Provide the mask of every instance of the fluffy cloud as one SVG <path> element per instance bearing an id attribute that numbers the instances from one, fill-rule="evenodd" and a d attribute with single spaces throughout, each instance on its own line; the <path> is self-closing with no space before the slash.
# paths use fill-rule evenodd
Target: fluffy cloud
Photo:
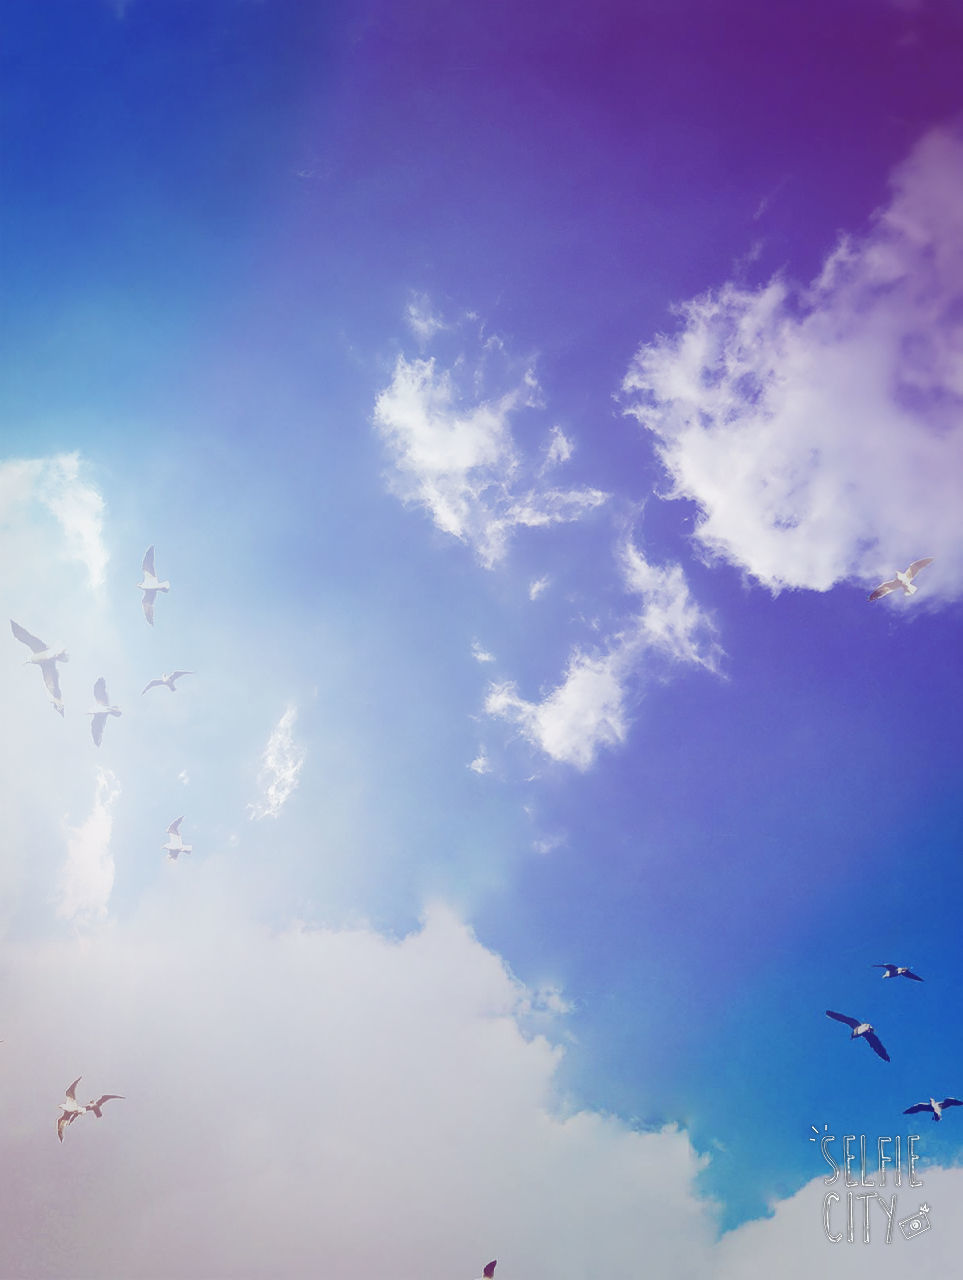
<path id="1" fill-rule="evenodd" d="M 293 727 L 297 717 L 296 707 L 290 705 L 284 712 L 271 734 L 263 754 L 261 767 L 258 777 L 260 798 L 248 807 L 251 818 L 277 817 L 281 809 L 296 789 L 305 756 L 304 748 L 293 739 Z"/>
<path id="2" fill-rule="evenodd" d="M 793 586 L 824 590 L 847 578 L 873 584 L 922 555 L 936 556 L 925 586 L 930 593 L 954 598 L 963 592 L 963 528 L 959 520 L 963 466 L 963 136 L 943 129 L 926 136 L 892 176 L 892 200 L 875 215 L 866 235 L 843 238 L 809 289 L 796 288 L 779 278 L 754 291 L 731 283 L 682 307 L 682 331 L 641 347 L 622 384 L 630 411 L 653 436 L 673 486 L 670 496 L 695 500 L 699 510 L 696 535 L 708 552 L 739 566 L 772 590 Z"/>
<path id="3" fill-rule="evenodd" d="M 676 564 L 661 568 L 650 565 L 634 545 L 627 541 L 618 552 L 625 589 L 642 597 L 642 606 L 597 652 L 589 653 L 577 648 L 571 653 L 563 680 L 538 703 L 521 698 L 514 682 L 492 683 L 486 696 L 485 711 L 490 715 L 515 722 L 525 739 L 553 759 L 585 770 L 593 764 L 600 749 L 619 746 L 625 739 L 629 728 L 628 703 L 630 687 L 640 673 L 645 656 L 655 650 L 677 662 L 694 663 L 715 670 L 720 653 L 712 623 L 692 599 L 682 568 Z"/>
<path id="4" fill-rule="evenodd" d="M 519 527 L 539 527 L 578 520 L 605 502 L 607 495 L 592 488 L 563 489 L 546 486 L 532 463 L 526 463 L 516 445 L 511 425 L 513 415 L 539 404 L 537 381 L 528 369 L 502 394 L 485 398 L 480 388 L 486 374 L 484 360 L 469 374 L 462 363 L 453 370 L 440 370 L 433 359 L 406 360 L 403 356 L 398 359 L 390 385 L 376 397 L 374 423 L 394 458 L 393 487 L 403 501 L 424 507 L 440 529 L 472 545 L 484 566 L 491 567 L 504 556 L 512 532 Z M 547 449 L 561 462 L 559 439 L 565 440 L 555 428 Z"/>
<path id="5" fill-rule="evenodd" d="M 165 878 L 166 899 L 131 924 L 60 944 L 13 946 L 5 1002 L 5 1085 L 0 1104 L 11 1177 L 5 1185 L 0 1274 L 214 1280 L 218 1277 L 279 1280 L 324 1272 L 348 1280 L 391 1274 L 402 1280 L 476 1275 L 496 1255 L 507 1276 L 557 1280 L 593 1275 L 634 1280 L 641 1264 L 689 1280 L 702 1276 L 713 1235 L 714 1211 L 693 1190 L 702 1161 L 678 1129 L 638 1133 L 610 1115 L 564 1108 L 554 1083 L 562 1051 L 553 1041 L 567 1005 L 555 988 L 527 990 L 446 907 L 431 909 L 422 928 L 397 942 L 367 930 L 291 930 L 273 936 L 232 915 L 219 901 L 219 884 L 198 863 L 189 891 L 183 878 Z M 82 1071 L 84 1089 L 125 1094 L 101 1120 L 83 1116 L 57 1145 L 54 1122 L 65 1085 Z"/>
<path id="6" fill-rule="evenodd" d="M 67 857 L 59 877 L 57 914 L 63 918 L 93 921 L 105 918 L 114 879 L 114 861 L 109 849 L 113 823 L 112 809 L 120 794 L 120 786 L 114 774 L 102 768 L 97 768 L 93 808 L 86 821 L 77 828 L 67 827 Z"/>

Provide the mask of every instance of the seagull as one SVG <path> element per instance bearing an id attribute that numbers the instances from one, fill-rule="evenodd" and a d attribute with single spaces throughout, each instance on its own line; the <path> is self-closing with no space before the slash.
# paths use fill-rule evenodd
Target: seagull
<path id="1" fill-rule="evenodd" d="M 11 626 L 14 636 L 29 646 L 34 655 L 26 661 L 40 666 L 45 684 L 55 710 L 62 716 L 64 715 L 63 705 L 56 662 L 68 662 L 69 656 L 66 650 L 56 651 L 11 619 Z"/>
<path id="2" fill-rule="evenodd" d="M 864 1037 L 872 1049 L 885 1061 L 890 1061 L 889 1055 L 875 1033 L 873 1026 L 866 1022 L 861 1022 L 857 1019 L 826 1009 L 826 1015 L 853 1028 L 851 1038 Z"/>
<path id="3" fill-rule="evenodd" d="M 933 1121 L 938 1122 L 941 1118 L 941 1113 L 944 1108 L 958 1105 L 963 1106 L 963 1101 L 954 1097 L 948 1097 L 939 1102 L 931 1097 L 928 1102 L 916 1104 L 904 1110 L 904 1114 L 911 1114 L 929 1110 L 933 1112 Z"/>
<path id="4" fill-rule="evenodd" d="M 151 680 L 142 691 L 142 695 L 146 693 L 150 688 L 157 686 L 166 685 L 172 692 L 176 691 L 175 684 L 176 680 L 189 674 L 195 674 L 191 671 L 176 671 L 169 674 L 165 673 L 159 678 Z"/>
<path id="5" fill-rule="evenodd" d="M 909 565 L 905 572 L 897 572 L 895 578 L 884 582 L 869 595 L 868 600 L 873 601 L 901 588 L 903 589 L 904 595 L 912 595 L 919 589 L 911 583 L 915 576 L 925 567 L 932 563 L 934 557 L 927 557 L 915 561 Z"/>
<path id="6" fill-rule="evenodd" d="M 169 592 L 170 585 L 168 581 L 160 582 L 155 575 L 154 558 L 154 548 L 152 544 L 146 551 L 142 564 L 143 580 L 136 585 L 144 592 L 142 603 L 145 617 L 149 624 L 153 626 L 153 615 L 155 598 L 158 591 Z"/>
<path id="7" fill-rule="evenodd" d="M 123 1100 L 124 1095 L 112 1095 L 106 1094 L 95 1100 L 91 1100 L 84 1108 L 85 1112 L 93 1112 L 97 1118 L 102 1118 L 102 1106 L 106 1101 L 114 1099 L 119 1099 Z"/>
<path id="8" fill-rule="evenodd" d="M 908 967 L 891 964 L 877 964 L 870 967 L 882 968 L 887 971 L 881 976 L 885 979 L 897 976 L 902 976 L 917 981 L 923 981 L 923 979 L 910 970 Z"/>
<path id="9" fill-rule="evenodd" d="M 64 1103 L 60 1104 L 60 1109 L 62 1113 L 57 1119 L 57 1130 L 59 1141 L 63 1143 L 63 1133 L 67 1126 L 85 1112 L 86 1108 L 77 1104 L 75 1096 L 76 1087 L 82 1077 L 78 1077 L 75 1081 L 70 1084 L 66 1091 Z"/>
<path id="10" fill-rule="evenodd" d="M 94 687 L 94 696 L 99 708 L 87 712 L 92 718 L 91 723 L 92 738 L 96 746 L 101 746 L 104 728 L 108 715 L 119 717 L 122 713 L 118 707 L 110 705 L 104 677 L 100 677 Z"/>
<path id="11" fill-rule="evenodd" d="M 169 825 L 167 832 L 170 838 L 162 847 L 167 850 L 169 859 L 176 860 L 179 854 L 183 853 L 190 854 L 193 846 L 183 844 L 179 829 L 184 816 L 181 816 Z"/>

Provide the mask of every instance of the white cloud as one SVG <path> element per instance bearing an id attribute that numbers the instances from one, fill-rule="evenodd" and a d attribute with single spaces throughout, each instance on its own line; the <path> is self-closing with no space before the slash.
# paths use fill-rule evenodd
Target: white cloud
<path id="1" fill-rule="evenodd" d="M 477 640 L 473 640 L 471 649 L 472 655 L 478 663 L 490 663 L 495 661 L 494 655 L 484 649 Z"/>
<path id="2" fill-rule="evenodd" d="M 281 809 L 296 789 L 305 756 L 304 748 L 294 740 L 292 731 L 297 715 L 297 709 L 292 705 L 285 710 L 270 736 L 262 757 L 262 765 L 258 777 L 260 797 L 254 804 L 248 805 L 251 819 L 260 819 L 267 816 L 277 817 Z"/>
<path id="3" fill-rule="evenodd" d="M 85 567 L 90 587 L 96 588 L 102 585 L 109 556 L 103 541 L 104 500 L 93 486 L 81 478 L 82 464 L 78 453 L 72 453 L 31 460 L 10 460 L 0 463 L 0 543 L 5 555 L 20 557 L 23 549 L 16 546 L 16 526 L 32 515 L 31 509 L 38 505 L 54 516 L 59 526 L 59 536 L 51 542 L 50 553 L 58 558 L 77 561 Z M 37 536 L 43 538 L 42 524 L 31 518 Z"/>
<path id="4" fill-rule="evenodd" d="M 92 921 L 105 919 L 114 880 L 114 861 L 110 848 L 113 820 L 112 809 L 122 790 L 116 777 L 109 769 L 97 768 L 93 807 L 89 816 L 78 828 L 67 827 L 67 856 L 58 879 L 57 894 L 58 898 L 57 913 L 61 918 Z"/>
<path id="5" fill-rule="evenodd" d="M 484 775 L 491 772 L 491 764 L 484 747 L 480 747 L 477 756 L 469 763 L 468 768 L 480 775 Z"/>
<path id="6" fill-rule="evenodd" d="M 512 415 L 539 405 L 538 384 L 528 369 L 502 394 L 485 398 L 482 391 L 490 355 L 502 351 L 501 344 L 490 339 L 474 371 L 461 362 L 452 370 L 437 370 L 434 359 L 409 361 L 399 356 L 390 385 L 376 397 L 374 423 L 394 458 L 393 488 L 404 502 L 424 506 L 440 529 L 470 544 L 487 568 L 502 560 L 513 531 L 520 526 L 537 527 L 578 520 L 608 500 L 602 491 L 588 488 L 562 489 L 545 487 L 518 451 L 511 428 Z"/>
<path id="7" fill-rule="evenodd" d="M 564 433 L 560 427 L 556 425 L 551 428 L 545 459 L 541 469 L 542 472 L 569 460 L 574 451 L 574 444 Z"/>
<path id="8" fill-rule="evenodd" d="M 677 662 L 694 663 L 715 671 L 721 653 L 710 618 L 692 601 L 684 573 L 678 564 L 660 568 L 649 565 L 630 541 L 618 552 L 626 590 L 642 596 L 643 605 L 593 654 L 577 648 L 571 653 L 563 680 L 538 703 L 521 698 L 515 682 L 491 683 L 485 702 L 487 714 L 514 722 L 525 739 L 553 759 L 585 770 L 593 764 L 600 749 L 616 747 L 624 742 L 629 728 L 628 704 L 631 686 L 640 674 L 645 656 L 657 650 Z"/>
<path id="9" fill-rule="evenodd" d="M 730 283 L 683 306 L 681 332 L 646 344 L 637 354 L 622 385 L 632 412 L 651 433 L 674 486 L 670 496 L 694 499 L 700 511 L 695 535 L 709 552 L 739 566 L 772 590 L 793 586 L 824 590 L 848 578 L 872 585 L 920 556 L 934 555 L 926 592 L 948 598 L 963 594 L 963 527 L 959 519 L 963 465 L 963 137 L 946 129 L 926 135 L 892 177 L 893 196 L 862 237 L 844 237 L 808 290 L 777 279 L 754 291 Z"/>
<path id="10" fill-rule="evenodd" d="M 407 308 L 405 317 L 409 326 L 418 339 L 423 343 L 430 342 L 433 337 L 447 327 L 444 321 L 433 311 L 430 300 L 426 294 L 416 294 L 412 298 Z"/>
<path id="11" fill-rule="evenodd" d="M 550 584 L 550 580 L 549 576 L 543 576 L 531 582 L 529 589 L 529 597 L 531 601 L 535 601 L 547 588 Z"/>
<path id="12" fill-rule="evenodd" d="M 713 1208 L 695 1194 L 695 1179 L 705 1163 L 678 1129 L 639 1133 L 612 1116 L 562 1106 L 557 1081 L 565 1000 L 554 987 L 527 989 L 446 907 L 431 908 L 421 929 L 395 942 L 366 929 L 265 931 L 230 913 L 209 859 L 190 881 L 162 878 L 166 898 L 136 920 L 78 941 L 12 946 L 4 1007 L 6 1036 L 29 1020 L 31 1036 L 5 1056 L 0 1111 L 8 1159 L 19 1175 L 6 1187 L 0 1269 L 2 1275 L 168 1277 L 196 1280 L 233 1276 L 294 1280 L 321 1273 L 349 1280 L 392 1274 L 400 1279 L 476 1275 L 489 1259 L 526 1280 L 637 1280 L 641 1258 L 653 1272 L 691 1280 L 704 1276 L 714 1228 Z M 80 1071 L 84 1087 L 125 1094 L 100 1121 L 82 1117 L 57 1147 L 53 1124 L 62 1089 Z M 111 1205 L 110 1231 L 91 1205 Z M 50 1204 L 57 1205 L 57 1232 L 49 1229 Z"/>

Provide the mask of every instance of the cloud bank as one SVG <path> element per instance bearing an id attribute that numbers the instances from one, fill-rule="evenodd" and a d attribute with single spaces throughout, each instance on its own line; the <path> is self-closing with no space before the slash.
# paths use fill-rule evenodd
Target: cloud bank
<path id="1" fill-rule="evenodd" d="M 825 590 L 849 578 L 871 586 L 920 556 L 936 556 L 927 591 L 947 599 L 963 595 L 963 527 L 959 519 L 963 470 L 963 134 L 945 128 L 926 135 L 891 178 L 892 196 L 862 236 L 844 236 L 808 289 L 777 278 L 757 290 L 729 283 L 682 306 L 682 330 L 642 346 L 622 383 L 628 410 L 652 436 L 672 483 L 671 497 L 692 499 L 699 509 L 695 535 L 707 552 L 739 567 L 774 592 L 786 587 Z"/>

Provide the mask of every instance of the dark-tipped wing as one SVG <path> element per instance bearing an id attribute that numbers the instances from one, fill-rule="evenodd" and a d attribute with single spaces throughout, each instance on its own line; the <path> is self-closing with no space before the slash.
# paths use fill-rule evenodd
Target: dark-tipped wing
<path id="1" fill-rule="evenodd" d="M 923 981 L 923 979 L 907 968 L 902 968 L 900 975 L 915 981 Z"/>
<path id="2" fill-rule="evenodd" d="M 943 1099 L 940 1105 L 943 1108 L 954 1106 L 963 1106 L 963 1101 L 954 1097 L 949 1097 Z"/>
<path id="3" fill-rule="evenodd" d="M 104 677 L 99 677 L 94 686 L 94 696 L 96 701 L 103 706 L 109 706 L 109 700 Z"/>
<path id="4" fill-rule="evenodd" d="M 933 557 L 926 557 L 915 561 L 909 565 L 905 575 L 911 580 L 915 577 L 918 572 L 933 562 Z"/>
<path id="5" fill-rule="evenodd" d="M 826 1015 L 849 1026 L 854 1029 L 860 1025 L 859 1019 L 853 1018 L 830 1010 L 826 1010 Z"/>
<path id="6" fill-rule="evenodd" d="M 106 1101 L 114 1099 L 123 1099 L 125 1095 L 102 1095 L 97 1100 L 87 1105 L 91 1107 L 98 1108 L 102 1106 Z"/>
<path id="7" fill-rule="evenodd" d="M 894 579 L 886 581 L 879 586 L 868 596 L 868 600 L 873 601 L 886 595 L 900 587 L 899 581 Z"/>
<path id="8" fill-rule="evenodd" d="M 874 964 L 869 967 L 877 967 L 895 971 L 899 967 L 893 964 Z"/>
<path id="9" fill-rule="evenodd" d="M 76 1087 L 82 1077 L 78 1077 L 67 1089 L 65 1095 L 68 1098 L 75 1101 L 75 1093 Z"/>
<path id="10" fill-rule="evenodd" d="M 904 1110 L 903 1114 L 913 1114 L 925 1111 L 932 1111 L 932 1105 L 928 1102 L 916 1104 Z"/>
<path id="11" fill-rule="evenodd" d="M 877 1055 L 887 1062 L 890 1061 L 889 1055 L 879 1039 L 874 1032 L 867 1032 L 863 1037 L 871 1047 Z"/>
<path id="12" fill-rule="evenodd" d="M 155 576 L 154 559 L 154 545 L 148 547 L 144 557 L 142 567 L 143 572 L 148 573 L 152 576 Z"/>
<path id="13" fill-rule="evenodd" d="M 15 637 L 28 645 L 33 652 L 43 652 L 47 647 L 45 643 L 30 633 L 24 628 L 11 619 L 11 627 Z"/>

